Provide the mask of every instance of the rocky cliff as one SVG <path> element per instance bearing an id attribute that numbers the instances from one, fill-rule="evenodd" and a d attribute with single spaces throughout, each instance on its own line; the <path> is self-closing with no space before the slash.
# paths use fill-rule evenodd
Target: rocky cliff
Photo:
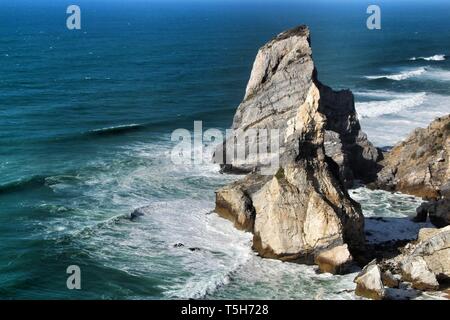
<path id="1" fill-rule="evenodd" d="M 251 172 L 246 178 L 216 191 L 216 213 L 234 222 L 236 227 L 254 233 L 253 248 L 263 257 L 309 262 L 326 260 L 327 269 L 338 270 L 351 259 L 346 244 L 351 251 L 364 245 L 364 220 L 359 205 L 350 198 L 345 188 L 356 179 L 371 180 L 376 176 L 379 153 L 372 145 L 361 130 L 354 107 L 354 98 L 350 91 L 335 92 L 318 81 L 312 58 L 308 27 L 301 26 L 280 34 L 260 49 L 256 58 L 243 102 L 239 106 L 233 121 L 233 136 L 215 151 L 216 160 L 222 157 L 229 144 L 241 141 L 238 136 L 244 136 L 251 129 L 279 129 L 280 149 L 280 168 L 270 176 L 264 175 L 260 172 L 265 163 L 250 153 L 249 148 L 245 147 L 247 162 L 228 161 L 222 164 L 223 171 Z M 336 246 L 343 249 L 332 251 Z"/>
<path id="2" fill-rule="evenodd" d="M 417 221 L 425 221 L 428 215 L 432 223 L 439 228 L 450 225 L 450 115 L 436 119 L 426 129 L 417 129 L 405 140 L 396 145 L 391 151 L 386 154 L 384 160 L 379 163 L 383 167 L 378 176 L 376 186 L 383 189 L 411 194 L 431 200 L 417 208 Z"/>
<path id="3" fill-rule="evenodd" d="M 377 187 L 393 191 L 397 191 L 431 199 L 435 199 L 440 198 L 444 189 L 449 188 L 448 184 L 450 180 L 450 166 L 449 162 L 450 148 L 450 114 L 448 116 L 436 119 L 425 129 L 420 128 L 416 130 L 403 141 L 399 143 L 389 152 L 385 155 L 385 159 L 379 163 L 383 168 L 378 175 Z"/>

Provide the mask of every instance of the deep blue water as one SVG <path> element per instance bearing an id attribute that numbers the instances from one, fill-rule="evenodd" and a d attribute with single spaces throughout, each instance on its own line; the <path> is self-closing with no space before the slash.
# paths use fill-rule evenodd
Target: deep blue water
<path id="1" fill-rule="evenodd" d="M 370 139 L 380 146 L 393 144 L 417 126 L 423 126 L 436 117 L 450 112 L 450 2 L 415 3 L 406 1 L 382 3 L 382 30 L 371 31 L 366 28 L 366 2 L 359 1 L 343 4 L 293 1 L 289 3 L 182 2 L 118 1 L 78 1 L 82 11 L 82 30 L 69 32 L 65 25 L 67 1 L 21 1 L 0 3 L 0 298 L 92 298 L 119 299 L 209 297 L 293 297 L 293 293 L 279 287 L 295 278 L 295 272 L 280 269 L 278 281 L 264 283 L 264 272 L 245 283 L 245 270 L 251 264 L 267 263 L 253 260 L 248 237 L 232 229 L 227 223 L 208 213 L 214 206 L 214 189 L 234 178 L 218 175 L 216 166 L 182 167 L 170 163 L 171 133 L 176 128 L 192 129 L 194 120 L 203 120 L 203 127 L 224 129 L 230 126 L 235 109 L 243 95 L 257 49 L 279 32 L 300 24 L 310 25 L 315 60 L 321 81 L 335 88 L 351 88 L 355 93 L 361 122 Z M 311 297 L 320 289 L 338 286 L 335 280 L 308 275 L 294 281 L 304 284 L 299 297 Z M 82 291 L 69 291 L 66 287 L 66 267 L 75 264 L 82 268 Z M 136 208 L 150 204 L 151 213 L 136 223 L 123 218 Z M 176 242 L 204 249 L 199 253 L 173 248 Z"/>

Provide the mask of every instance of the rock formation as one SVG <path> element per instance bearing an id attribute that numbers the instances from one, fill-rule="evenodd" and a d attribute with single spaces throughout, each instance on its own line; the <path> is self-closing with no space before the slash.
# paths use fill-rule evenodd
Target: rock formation
<path id="1" fill-rule="evenodd" d="M 360 127 L 354 107 L 354 98 L 350 91 L 334 91 L 319 82 L 312 58 L 308 27 L 301 26 L 280 34 L 260 49 L 255 61 L 244 99 L 237 109 L 232 126 L 232 134 L 215 152 L 215 162 L 220 163 L 222 172 L 248 173 L 246 177 L 216 191 L 216 213 L 233 222 L 236 228 L 253 233 L 253 247 L 262 257 L 317 264 L 322 272 L 341 273 L 351 264 L 354 258 L 360 262 L 374 254 L 364 250 L 364 221 L 359 204 L 350 198 L 346 190 L 357 179 L 379 188 L 412 194 L 432 200 L 418 208 L 418 220 L 430 219 L 438 228 L 449 224 L 450 173 L 449 158 L 450 116 L 439 118 L 426 129 L 418 129 L 403 142 L 384 155 L 369 142 Z M 370 299 L 384 299 L 385 287 L 398 288 L 402 281 L 411 283 L 412 287 L 422 290 L 437 290 L 441 282 L 449 279 L 450 232 L 448 228 L 422 230 L 417 241 L 407 245 L 398 256 L 398 245 L 378 266 L 375 260 L 368 264 L 356 278 L 356 294 Z M 265 170 L 273 158 L 272 147 L 261 143 L 262 135 L 257 129 L 279 129 L 279 161 L 275 170 L 268 175 Z M 244 152 L 244 158 L 234 158 L 235 147 Z M 227 158 L 231 149 L 233 157 Z"/>
<path id="2" fill-rule="evenodd" d="M 381 272 L 375 260 L 373 260 L 361 271 L 355 279 L 356 287 L 355 293 L 356 295 L 375 300 L 380 300 L 384 299 L 385 295 L 385 291 L 384 286 L 382 280 Z"/>
<path id="3" fill-rule="evenodd" d="M 420 230 L 417 240 L 408 244 L 401 250 L 401 254 L 389 259 L 385 259 L 379 264 L 383 272 L 383 282 L 386 286 L 393 287 L 398 287 L 398 283 L 399 278 L 403 282 L 410 283 L 412 288 L 423 291 L 434 291 L 439 289 L 441 284 L 447 283 L 450 279 L 450 226 L 439 229 L 426 228 Z"/>
<path id="4" fill-rule="evenodd" d="M 315 258 L 314 262 L 318 265 L 321 272 L 328 273 L 337 274 L 344 273 L 349 265 L 352 263 L 353 259 L 348 249 L 348 247 L 345 243 L 345 245 L 338 246 L 326 251 L 319 253 Z"/>
<path id="5" fill-rule="evenodd" d="M 390 152 L 385 155 L 385 159 L 379 163 L 384 167 L 378 174 L 377 187 L 388 190 L 397 191 L 430 199 L 438 199 L 442 196 L 443 188 L 449 190 L 450 172 L 449 156 L 450 152 L 450 114 L 448 116 L 436 119 L 426 129 L 417 129 L 405 140 L 397 144 Z"/>
<path id="6" fill-rule="evenodd" d="M 320 110 L 325 119 L 331 119 L 325 123 L 324 140 L 325 154 L 337 164 L 339 169 L 339 177 L 346 186 L 350 186 L 356 178 L 367 182 L 375 179 L 377 171 L 376 161 L 380 159 L 380 152 L 368 141 L 366 136 L 361 130 L 355 110 L 353 94 L 347 90 L 336 92 L 317 81 L 310 43 L 309 30 L 306 26 L 301 26 L 282 33 L 261 48 L 256 57 L 243 101 L 237 109 L 232 125 L 233 133 L 232 137 L 216 151 L 216 162 L 221 163 L 223 172 L 232 172 L 247 173 L 258 169 L 264 165 L 264 161 L 252 155 L 247 149 L 245 162 L 234 159 L 225 159 L 224 154 L 226 148 L 238 141 L 252 129 L 279 129 L 281 154 L 289 147 L 289 136 L 299 129 L 296 120 L 300 107 L 311 94 L 312 85 L 320 98 Z"/>
<path id="7" fill-rule="evenodd" d="M 411 282 L 415 288 L 422 290 L 436 290 L 440 287 L 438 281 L 445 281 L 450 279 L 450 226 L 440 229 L 422 229 L 419 234 L 418 241 L 406 247 L 405 251 L 401 257 L 400 268 L 402 272 L 403 280 Z"/>
<path id="8" fill-rule="evenodd" d="M 416 222 L 426 222 L 428 215 L 433 224 L 438 227 L 443 227 L 450 224 L 450 119 L 450 115 L 436 119 L 426 129 L 417 129 L 404 141 L 399 143 L 389 152 L 385 156 L 384 160 L 380 162 L 382 169 L 378 174 L 376 186 L 383 189 L 402 192 L 422 197 L 430 201 L 422 204 L 417 210 Z"/>
<path id="9" fill-rule="evenodd" d="M 308 27 L 301 26 L 281 34 L 260 49 L 256 58 L 243 102 L 238 108 L 233 123 L 233 137 L 215 151 L 216 161 L 235 139 L 246 135 L 250 129 L 280 129 L 280 157 L 279 168 L 271 175 L 263 175 L 260 170 L 265 164 L 245 148 L 249 161 L 243 163 L 232 161 L 222 165 L 224 171 L 252 172 L 242 180 L 216 191 L 216 212 L 221 216 L 232 221 L 236 227 L 254 233 L 253 248 L 263 257 L 311 263 L 323 252 L 347 244 L 350 250 L 364 246 L 364 220 L 359 205 L 349 197 L 346 188 L 356 178 L 366 178 L 376 171 L 377 149 L 372 146 L 361 131 L 355 112 L 353 95 L 348 91 L 335 92 L 318 82 L 311 54 Z"/>

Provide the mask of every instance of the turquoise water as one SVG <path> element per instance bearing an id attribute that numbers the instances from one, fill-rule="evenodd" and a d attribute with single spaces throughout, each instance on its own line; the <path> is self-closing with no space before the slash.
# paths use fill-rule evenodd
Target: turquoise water
<path id="1" fill-rule="evenodd" d="M 382 4 L 382 31 L 369 31 L 365 26 L 367 4 L 360 2 L 343 5 L 332 3 L 235 3 L 231 2 L 161 3 L 138 1 L 116 1 L 107 5 L 101 1 L 78 1 L 82 11 L 82 31 L 70 31 L 65 28 L 67 2 L 23 1 L 0 4 L 0 192 L 0 298 L 52 299 L 59 298 L 105 299 L 218 298 L 350 298 L 345 289 L 352 288 L 351 278 L 317 275 L 312 268 L 258 259 L 250 250 L 250 236 L 237 231 L 227 222 L 210 213 L 214 206 L 214 190 L 235 178 L 218 174 L 215 165 L 177 166 L 170 161 L 170 133 L 177 128 L 192 129 L 194 120 L 202 120 L 204 128 L 227 128 L 243 95 L 257 49 L 279 32 L 299 24 L 308 24 L 312 32 L 312 43 L 320 80 L 335 88 L 350 88 L 355 92 L 361 123 L 373 142 L 380 146 L 393 144 L 417 126 L 423 126 L 435 117 L 450 112 L 450 4 L 444 3 L 415 4 L 407 2 Z M 402 216 L 414 209 L 417 199 L 401 200 L 399 205 L 374 207 L 380 194 L 363 193 L 370 204 L 365 210 L 381 215 Z M 70 265 L 79 265 L 82 271 L 82 291 L 67 291 L 65 270 Z M 147 215 L 135 221 L 126 218 L 135 209 L 148 205 Z M 175 243 L 183 243 L 185 247 L 175 248 Z"/>

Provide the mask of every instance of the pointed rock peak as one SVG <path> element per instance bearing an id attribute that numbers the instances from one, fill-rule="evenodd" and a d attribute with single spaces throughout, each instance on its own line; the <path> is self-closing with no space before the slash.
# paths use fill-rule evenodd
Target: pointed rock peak
<path id="1" fill-rule="evenodd" d="M 288 30 L 283 32 L 277 35 L 272 41 L 273 42 L 284 40 L 291 37 L 305 37 L 309 38 L 310 34 L 310 31 L 307 25 L 301 25 Z"/>

